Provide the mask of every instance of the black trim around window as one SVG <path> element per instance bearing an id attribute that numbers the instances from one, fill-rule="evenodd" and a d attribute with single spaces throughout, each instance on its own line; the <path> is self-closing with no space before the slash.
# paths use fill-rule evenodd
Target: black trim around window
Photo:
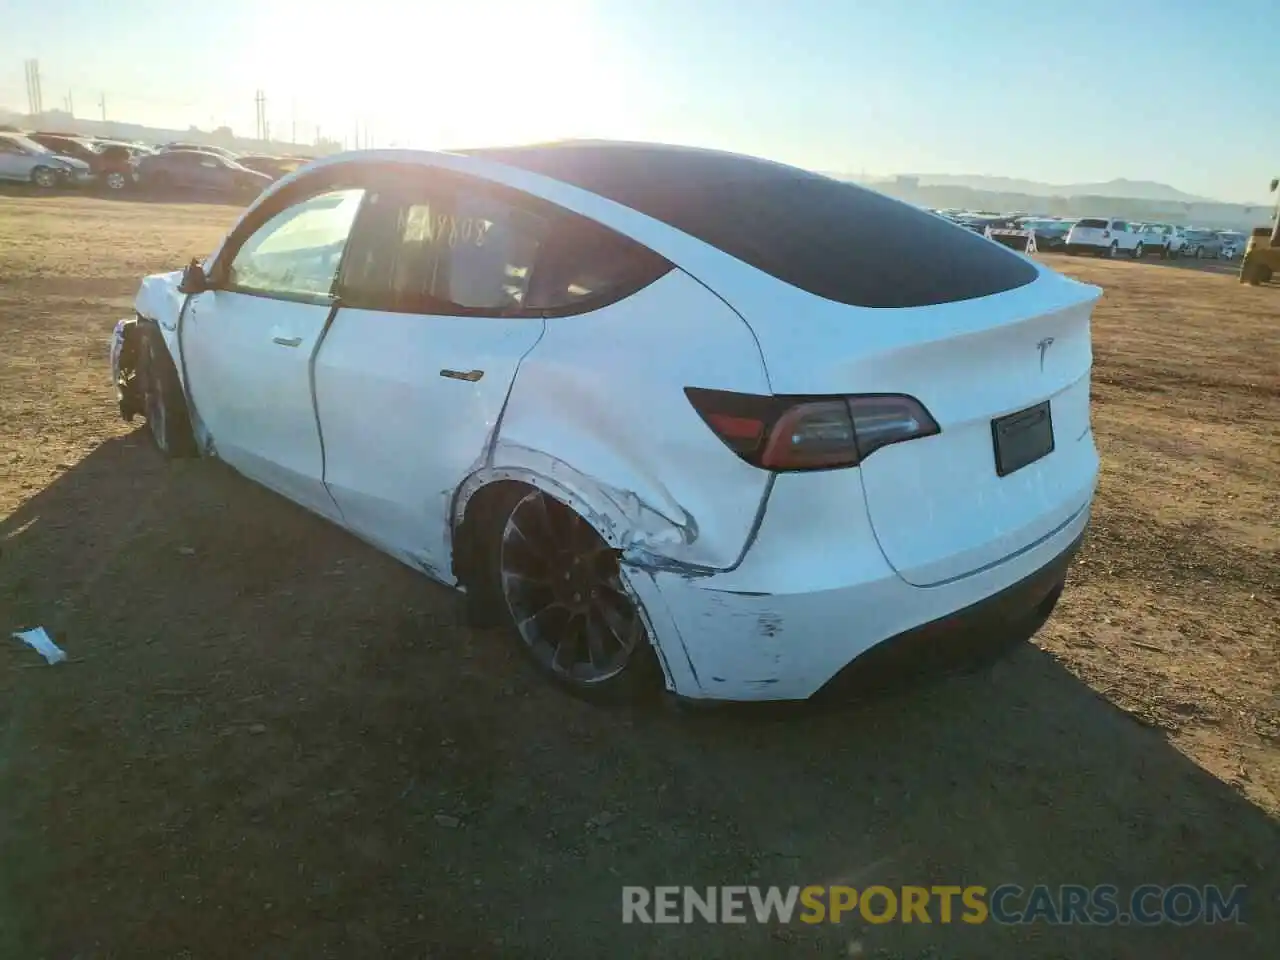
<path id="1" fill-rule="evenodd" d="M 606 225 L 541 198 L 507 186 L 456 171 L 414 164 L 358 162 L 315 171 L 283 188 L 254 209 L 231 231 L 207 272 L 210 289 L 269 299 L 323 306 L 337 304 L 378 312 L 501 319 L 552 319 L 590 313 L 629 298 L 671 272 L 675 266 L 633 238 L 621 234 Z M 548 233 L 571 218 L 583 220 L 596 228 L 617 234 L 623 241 L 641 247 L 666 266 L 642 279 L 560 307 L 497 311 L 456 305 L 449 312 L 433 308 L 430 313 L 365 304 L 343 297 L 343 286 L 351 244 L 368 216 L 370 194 L 395 187 L 398 182 L 404 186 L 435 182 L 446 190 L 463 188 L 545 219 Z M 238 287 L 226 282 L 228 270 L 245 242 L 272 218 L 292 206 L 320 194 L 346 189 L 361 189 L 365 191 L 341 254 L 335 281 L 328 294 L 297 294 Z M 531 270 L 530 285 L 539 267 L 536 257 Z"/>
<path id="2" fill-rule="evenodd" d="M 339 270 L 335 294 L 342 303 L 355 309 L 414 315 L 510 319 L 524 318 L 537 319 L 559 318 L 590 313 L 632 296 L 670 272 L 675 266 L 633 238 L 619 233 L 608 226 L 544 199 L 507 186 L 452 170 L 414 165 L 384 164 L 364 169 L 371 174 L 364 187 L 371 193 L 380 188 L 388 191 L 398 185 L 411 188 L 424 182 L 437 184 L 442 191 L 465 189 L 477 195 L 508 205 L 545 221 L 548 235 L 560 224 L 580 219 L 599 230 L 615 234 L 623 241 L 641 248 L 665 266 L 640 281 L 613 288 L 605 293 L 558 307 L 525 307 L 500 311 L 484 308 L 472 308 L 454 304 L 447 310 L 436 307 L 420 310 L 362 302 L 365 298 L 344 293 L 344 269 Z M 368 215 L 367 202 L 358 213 L 351 232 L 354 239 Z M 540 267 L 536 256 L 528 284 L 532 287 Z M 389 175 L 379 182 L 374 171 L 379 168 Z M 343 262 L 352 245 L 350 239 L 343 253 Z M 539 258 L 547 247 L 540 243 Z"/>
<path id="3" fill-rule="evenodd" d="M 226 285 L 208 288 L 212 291 L 230 293 L 278 301 L 330 307 L 334 304 L 339 302 L 338 298 L 332 294 L 309 294 L 268 291 L 231 285 Z"/>

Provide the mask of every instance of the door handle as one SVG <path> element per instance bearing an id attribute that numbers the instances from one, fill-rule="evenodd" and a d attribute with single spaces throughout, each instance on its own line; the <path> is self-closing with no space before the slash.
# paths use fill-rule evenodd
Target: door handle
<path id="1" fill-rule="evenodd" d="M 449 369 L 440 369 L 440 376 L 447 378 L 472 382 L 477 381 L 483 377 L 485 371 L 479 370 L 473 370 L 465 372 Z"/>
<path id="2" fill-rule="evenodd" d="M 302 337 L 293 337 L 289 338 L 283 337 L 274 337 L 273 342 L 279 345 L 289 347 L 298 347 L 302 341 Z"/>

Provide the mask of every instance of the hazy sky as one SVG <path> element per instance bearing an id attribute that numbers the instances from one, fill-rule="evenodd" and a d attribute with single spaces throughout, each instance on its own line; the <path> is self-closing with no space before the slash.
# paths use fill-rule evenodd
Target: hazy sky
<path id="1" fill-rule="evenodd" d="M 98 117 L 104 92 L 108 117 L 171 126 L 229 124 L 241 135 L 254 133 L 254 90 L 265 89 L 273 134 L 313 139 L 316 131 L 351 140 L 361 119 L 377 144 L 453 147 L 576 136 L 662 140 L 727 148 L 830 171 L 980 173 L 1064 183 L 1122 178 L 1159 180 L 1191 192 L 1245 203 L 1266 200 L 1268 179 L 1280 173 L 1280 0 L 885 0 L 219 0 L 190 4 L 167 0 L 0 0 L 0 105 L 25 110 L 24 58 L 40 59 L 45 108 L 62 107 L 69 93 L 77 114 Z"/>

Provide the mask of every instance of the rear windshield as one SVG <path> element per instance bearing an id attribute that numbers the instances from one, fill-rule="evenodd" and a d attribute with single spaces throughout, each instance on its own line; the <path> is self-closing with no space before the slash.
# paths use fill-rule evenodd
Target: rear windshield
<path id="1" fill-rule="evenodd" d="M 1108 221 L 1103 219 L 1082 219 L 1077 222 L 1077 226 L 1085 228 L 1108 228 Z"/>
<path id="2" fill-rule="evenodd" d="M 710 151 L 630 144 L 570 145 L 468 151 L 472 154 L 533 171 L 590 191 L 660 220 L 800 289 L 837 302 L 864 307 L 914 307 L 966 300 L 1003 292 L 1033 282 L 1039 273 L 1033 264 L 1005 248 L 923 210 L 860 187 L 780 164 Z"/>

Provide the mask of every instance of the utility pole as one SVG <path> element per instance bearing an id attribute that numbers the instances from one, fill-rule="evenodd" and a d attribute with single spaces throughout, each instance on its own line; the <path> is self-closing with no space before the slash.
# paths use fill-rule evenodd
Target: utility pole
<path id="1" fill-rule="evenodd" d="M 265 92 L 262 89 L 258 89 L 255 94 L 256 122 L 255 137 L 259 140 L 268 140 L 268 135 L 265 106 L 266 102 Z"/>
<path id="2" fill-rule="evenodd" d="M 32 116 L 38 116 L 43 114 L 43 108 L 41 82 L 38 60 L 34 59 L 25 60 L 26 83 L 28 98 L 28 113 Z"/>
<path id="3" fill-rule="evenodd" d="M 101 113 L 101 120 L 105 123 L 107 119 L 106 107 L 105 92 L 101 92 L 99 104 Z"/>
<path id="4" fill-rule="evenodd" d="M 291 133 L 290 142 L 296 144 L 297 142 L 297 121 L 296 98 L 292 101 L 291 108 Z"/>
<path id="5" fill-rule="evenodd" d="M 72 92 L 68 91 L 65 100 L 66 112 L 74 119 L 74 110 Z"/>

